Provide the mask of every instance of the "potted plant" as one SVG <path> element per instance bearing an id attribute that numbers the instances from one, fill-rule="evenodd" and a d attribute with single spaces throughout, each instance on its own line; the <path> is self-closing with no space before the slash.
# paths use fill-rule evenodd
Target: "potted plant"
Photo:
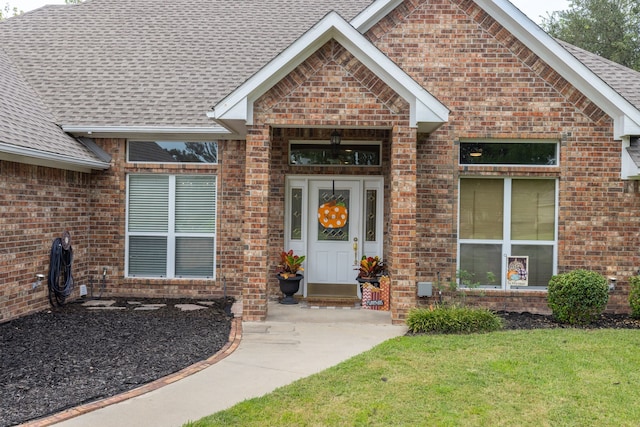
<path id="1" fill-rule="evenodd" d="M 379 278 L 384 272 L 384 264 L 382 259 L 378 256 L 374 257 L 363 255 L 357 268 L 358 272 L 358 276 L 356 278 L 359 284 L 357 287 L 357 294 L 360 299 L 363 295 L 363 284 L 369 283 L 379 288 Z"/>
<path id="2" fill-rule="evenodd" d="M 382 260 L 379 256 L 372 257 L 364 255 L 363 256 L 357 269 L 358 271 L 357 281 L 360 283 L 378 283 L 378 279 L 384 272 L 384 264 Z"/>
<path id="3" fill-rule="evenodd" d="M 292 250 L 281 252 L 281 259 L 279 265 L 278 264 L 279 271 L 276 277 L 278 278 L 281 292 L 286 296 L 279 302 L 282 304 L 297 304 L 298 302 L 293 296 L 299 289 L 300 280 L 304 277 L 299 272 L 303 271 L 302 264 L 306 257 L 295 255 Z"/>

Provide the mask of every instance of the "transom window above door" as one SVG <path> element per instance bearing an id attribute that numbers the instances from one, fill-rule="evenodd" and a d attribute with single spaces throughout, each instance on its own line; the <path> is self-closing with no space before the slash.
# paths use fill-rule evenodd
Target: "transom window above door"
<path id="1" fill-rule="evenodd" d="M 379 142 L 342 142 L 338 145 L 333 145 L 328 141 L 291 141 L 289 149 L 289 163 L 296 166 L 301 165 L 362 166 L 381 166 L 381 148 L 382 144 Z"/>

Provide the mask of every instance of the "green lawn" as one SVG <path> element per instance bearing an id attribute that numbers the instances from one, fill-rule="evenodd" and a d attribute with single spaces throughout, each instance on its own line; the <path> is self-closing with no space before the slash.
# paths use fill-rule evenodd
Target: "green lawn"
<path id="1" fill-rule="evenodd" d="M 425 335 L 392 339 L 367 352 L 327 370 L 279 389 L 263 397 L 250 400 L 187 425 L 192 426 L 342 426 L 347 425 L 392 426 L 640 426 L 640 330 L 624 330 L 550 329 L 526 331 L 508 331 L 470 335 Z"/>

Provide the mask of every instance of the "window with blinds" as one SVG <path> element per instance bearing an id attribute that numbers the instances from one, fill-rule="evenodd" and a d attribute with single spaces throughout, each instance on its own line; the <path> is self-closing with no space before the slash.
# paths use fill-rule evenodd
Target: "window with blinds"
<path id="1" fill-rule="evenodd" d="M 132 277 L 195 278 L 213 278 L 215 271 L 216 206 L 217 202 L 216 177 L 209 175 L 141 175 L 128 176 L 127 205 L 127 276 Z"/>
<path id="2" fill-rule="evenodd" d="M 556 194 L 557 183 L 555 179 L 493 178 L 461 178 L 460 183 L 459 224 L 459 270 L 475 284 L 484 286 L 513 289 L 518 288 L 546 287 L 556 268 L 557 240 L 557 209 Z M 519 285 L 509 285 L 506 276 L 509 272 L 507 261 L 508 257 L 526 257 L 528 264 L 526 281 L 518 281 Z M 488 279 L 494 277 L 498 280 L 490 284 Z"/>

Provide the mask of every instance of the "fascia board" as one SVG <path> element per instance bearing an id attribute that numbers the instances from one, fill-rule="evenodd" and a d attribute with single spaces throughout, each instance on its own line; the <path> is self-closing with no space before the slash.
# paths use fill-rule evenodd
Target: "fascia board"
<path id="1" fill-rule="evenodd" d="M 252 123 L 252 103 L 257 99 L 329 40 L 334 39 L 341 44 L 360 61 L 412 105 L 412 121 L 413 125 L 424 119 L 425 113 L 428 118 L 443 123 L 448 120 L 449 110 L 405 73 L 392 61 L 373 45 L 358 31 L 335 12 L 331 12 L 310 30 L 226 98 L 216 105 L 210 117 L 222 121 L 229 119 L 237 120 L 245 118 L 248 125 Z M 415 108 L 418 103 L 422 103 L 425 108 Z"/>
<path id="2" fill-rule="evenodd" d="M 614 119 L 625 116 L 637 125 L 640 125 L 640 111 L 617 92 L 609 86 L 598 76 L 565 49 L 554 39 L 507 0 L 473 0 L 484 10 L 549 65 L 564 78 L 584 94 L 606 113 Z"/>
<path id="3" fill-rule="evenodd" d="M 225 120 L 247 120 L 247 97 L 241 99 L 229 109 L 225 112 L 224 117 Z M 216 111 L 212 111 L 207 114 L 211 118 L 216 119 L 215 115 Z"/>
<path id="4" fill-rule="evenodd" d="M 628 117 L 621 114 L 616 120 L 614 117 L 614 124 L 615 138 L 619 139 L 624 136 L 636 136 L 640 135 L 640 125 L 639 125 Z"/>
<path id="5" fill-rule="evenodd" d="M 217 125 L 210 127 L 169 127 L 147 126 L 117 126 L 67 125 L 62 124 L 61 127 L 64 132 L 75 134 L 100 133 L 104 134 L 113 133 L 117 134 L 136 133 L 171 134 L 228 134 L 228 132 L 224 127 Z"/>
<path id="6" fill-rule="evenodd" d="M 361 33 L 365 33 L 367 31 L 394 9 L 398 6 L 403 3 L 404 0 L 377 0 L 361 12 L 354 18 L 350 21 L 351 25 Z"/>
<path id="7" fill-rule="evenodd" d="M 164 138 L 181 139 L 188 139 L 192 141 L 208 141 L 214 139 L 235 139 L 237 136 L 233 132 L 218 124 L 213 127 L 164 127 L 132 126 L 96 126 L 88 125 L 84 126 L 68 125 L 61 125 L 63 131 L 76 136 L 88 136 L 94 138 L 137 138 L 160 139 Z"/>
<path id="8" fill-rule="evenodd" d="M 94 161 L 82 159 L 74 159 L 62 154 L 51 153 L 7 144 L 0 143 L 0 159 L 13 162 L 31 164 L 61 169 L 84 172 L 88 172 L 92 170 L 107 170 L 110 166 L 109 162 Z"/>

